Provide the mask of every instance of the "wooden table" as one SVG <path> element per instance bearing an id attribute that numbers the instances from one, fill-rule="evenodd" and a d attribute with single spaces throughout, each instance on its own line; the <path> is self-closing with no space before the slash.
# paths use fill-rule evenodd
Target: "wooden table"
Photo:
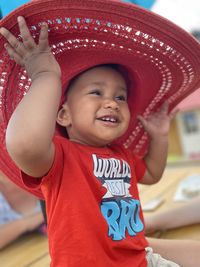
<path id="1" fill-rule="evenodd" d="M 49 263 L 50 261 L 48 251 L 47 237 L 35 233 L 32 234 L 24 235 L 6 248 L 0 252 L 0 267 L 49 267 Z M 164 200 L 164 202 L 157 210 L 152 212 L 158 212 L 178 205 L 182 205 L 182 203 L 174 202 L 173 199 L 178 183 L 184 178 L 188 176 L 189 174 L 198 173 L 200 174 L 200 167 L 196 166 L 181 166 L 177 167 L 173 167 L 167 168 L 164 174 L 162 180 L 158 184 L 150 186 L 140 185 L 139 186 L 140 195 L 142 204 L 146 203 L 153 198 L 161 196 Z M 196 239 L 200 240 L 200 224 L 194 225 L 164 232 L 159 235 L 163 238 L 182 239 Z"/>
<path id="2" fill-rule="evenodd" d="M 36 233 L 31 233 L 33 234 L 28 234 L 21 237 L 10 245 L 0 252 L 0 267 L 49 267 L 49 261 L 50 263 L 49 257 L 47 239 L 47 237 Z"/>

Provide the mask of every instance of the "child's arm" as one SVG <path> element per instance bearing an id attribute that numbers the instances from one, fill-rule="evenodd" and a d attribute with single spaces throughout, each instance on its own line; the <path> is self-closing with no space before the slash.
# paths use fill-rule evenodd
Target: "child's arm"
<path id="1" fill-rule="evenodd" d="M 150 142 L 148 152 L 144 159 L 147 169 L 147 170 L 144 176 L 140 181 L 141 183 L 148 184 L 152 184 L 158 182 L 162 176 L 164 169 L 165 169 L 168 151 L 168 135 L 170 127 L 170 123 L 171 119 L 176 115 L 177 110 L 174 111 L 168 114 L 168 109 L 169 105 L 166 101 L 162 106 L 159 112 L 152 114 L 146 119 L 141 116 L 138 117 L 150 137 Z"/>
<path id="2" fill-rule="evenodd" d="M 6 133 L 6 143 L 7 149 L 11 157 L 18 166 L 26 173 L 35 177 L 40 177 L 47 173 L 53 163 L 54 155 L 54 147 L 52 141 L 55 129 L 56 118 L 61 95 L 61 71 L 59 65 L 50 50 L 48 42 L 48 29 L 46 24 L 42 25 L 38 43 L 36 44 L 29 31 L 23 17 L 19 17 L 18 20 L 19 27 L 22 38 L 22 42 L 16 39 L 9 31 L 4 28 L 0 28 L 0 33 L 6 38 L 8 43 L 5 46 L 9 55 L 20 65 L 25 68 L 32 81 L 32 84 L 28 92 L 19 104 L 10 119 Z"/>

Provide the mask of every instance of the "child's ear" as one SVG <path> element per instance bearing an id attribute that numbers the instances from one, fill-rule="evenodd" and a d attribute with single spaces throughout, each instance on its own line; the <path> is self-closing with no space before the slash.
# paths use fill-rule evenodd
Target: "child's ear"
<path id="1" fill-rule="evenodd" d="M 70 114 L 68 105 L 67 104 L 66 102 L 65 104 L 63 104 L 61 108 L 58 112 L 57 116 L 57 120 L 56 120 L 59 125 L 65 127 L 66 127 L 70 126 L 71 122 Z"/>

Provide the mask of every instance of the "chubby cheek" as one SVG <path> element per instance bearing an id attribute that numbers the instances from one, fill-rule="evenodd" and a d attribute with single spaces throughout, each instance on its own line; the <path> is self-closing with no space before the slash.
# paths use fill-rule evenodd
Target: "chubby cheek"
<path id="1" fill-rule="evenodd" d="M 83 109 L 80 108 L 80 109 L 76 111 L 76 117 L 75 115 L 74 120 L 78 126 L 79 124 L 80 126 L 81 127 L 88 127 L 89 123 L 90 125 L 92 121 L 93 123 L 92 117 L 92 113 Z"/>

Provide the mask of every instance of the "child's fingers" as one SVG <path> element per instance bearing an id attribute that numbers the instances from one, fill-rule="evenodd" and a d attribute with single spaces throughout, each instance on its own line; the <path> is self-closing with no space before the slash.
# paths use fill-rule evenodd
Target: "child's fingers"
<path id="1" fill-rule="evenodd" d="M 166 100 L 162 105 L 160 111 L 161 113 L 166 114 L 168 113 L 169 108 L 169 104 Z"/>
<path id="2" fill-rule="evenodd" d="M 24 66 L 23 61 L 23 60 L 19 54 L 17 53 L 16 52 L 7 42 L 4 46 L 6 49 L 10 57 L 10 59 L 16 60 L 15 61 L 16 63 L 22 66 Z"/>
<path id="3" fill-rule="evenodd" d="M 176 115 L 179 111 L 179 110 L 180 109 L 176 108 L 170 112 L 169 117 L 171 121 Z"/>
<path id="4" fill-rule="evenodd" d="M 20 32 L 23 42 L 24 46 L 29 49 L 32 49 L 36 47 L 36 44 L 32 36 L 31 35 L 26 23 L 25 19 L 24 18 L 20 16 L 17 20 L 18 20 L 18 24 L 19 26 Z"/>
<path id="5" fill-rule="evenodd" d="M 5 28 L 2 27 L 0 30 L 0 33 L 3 35 L 10 45 L 18 54 L 23 55 L 26 51 L 22 43 L 9 31 Z"/>
<path id="6" fill-rule="evenodd" d="M 38 43 L 40 51 L 44 52 L 49 50 L 50 48 L 49 49 L 48 33 L 48 25 L 45 23 L 43 23 L 41 27 L 41 29 L 39 37 L 39 41 Z"/>
<path id="7" fill-rule="evenodd" d="M 144 128 L 146 128 L 147 124 L 147 120 L 143 117 L 140 115 L 137 116 L 138 119 L 141 123 Z"/>

